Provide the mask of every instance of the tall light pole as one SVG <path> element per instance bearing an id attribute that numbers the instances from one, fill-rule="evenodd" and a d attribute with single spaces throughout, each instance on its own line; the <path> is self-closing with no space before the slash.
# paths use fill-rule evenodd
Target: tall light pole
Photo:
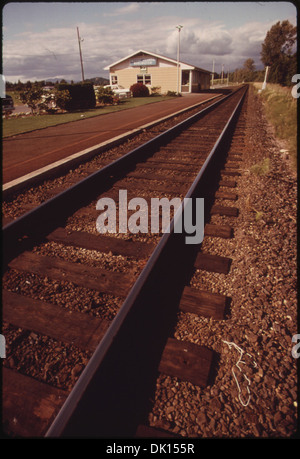
<path id="1" fill-rule="evenodd" d="M 214 84 L 214 69 L 215 61 L 213 58 L 213 62 L 212 75 L 212 89 L 215 89 L 213 88 Z"/>
<path id="2" fill-rule="evenodd" d="M 82 41 L 84 40 L 80 38 L 79 32 L 79 28 L 77 26 L 77 32 L 79 47 L 80 59 L 81 65 L 82 81 L 83 83 L 84 81 L 84 76 L 83 63 L 82 58 L 81 45 L 81 41 Z"/>
<path id="3" fill-rule="evenodd" d="M 180 32 L 183 27 L 182 25 L 179 25 L 175 27 L 178 29 L 178 41 L 177 58 L 177 93 L 179 96 L 179 67 L 180 49 Z"/>

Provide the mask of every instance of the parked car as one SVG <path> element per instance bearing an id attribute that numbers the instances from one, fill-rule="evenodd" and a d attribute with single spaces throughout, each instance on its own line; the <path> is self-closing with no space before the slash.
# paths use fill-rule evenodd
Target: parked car
<path id="1" fill-rule="evenodd" d="M 15 110 L 13 99 L 10 95 L 6 95 L 6 97 L 2 99 L 2 112 L 4 113 L 8 113 L 13 111 L 14 110 Z"/>
<path id="2" fill-rule="evenodd" d="M 114 94 L 118 95 L 119 98 L 130 98 L 132 95 L 130 89 L 124 88 L 124 87 L 120 85 L 115 84 L 113 85 L 105 85 L 104 88 L 107 88 L 112 90 Z"/>

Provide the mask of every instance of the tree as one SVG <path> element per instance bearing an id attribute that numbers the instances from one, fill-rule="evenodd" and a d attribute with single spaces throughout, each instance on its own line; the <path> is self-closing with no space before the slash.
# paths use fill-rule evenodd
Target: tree
<path id="1" fill-rule="evenodd" d="M 297 30 L 287 19 L 281 22 L 279 21 L 268 31 L 264 41 L 262 44 L 261 56 L 261 60 L 265 66 L 270 66 L 269 81 L 275 83 L 286 85 L 290 84 L 292 76 L 296 71 L 296 53 L 293 49 L 296 41 Z"/>
<path id="2" fill-rule="evenodd" d="M 30 88 L 32 89 L 28 89 L 23 92 L 21 92 L 19 97 L 23 104 L 27 104 L 31 109 L 31 110 L 32 115 L 37 108 L 38 104 L 41 100 L 43 93 L 42 89 L 40 88 Z"/>
<path id="3" fill-rule="evenodd" d="M 249 58 L 244 62 L 243 71 L 243 77 L 244 81 L 249 82 L 254 80 L 254 75 L 255 69 L 254 60 L 250 58 Z"/>

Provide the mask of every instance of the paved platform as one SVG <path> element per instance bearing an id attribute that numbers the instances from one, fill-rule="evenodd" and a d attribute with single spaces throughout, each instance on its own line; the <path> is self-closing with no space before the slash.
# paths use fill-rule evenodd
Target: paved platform
<path id="1" fill-rule="evenodd" d="M 4 185 L 65 158 L 121 135 L 125 135 L 133 130 L 198 104 L 212 97 L 216 97 L 216 93 L 208 92 L 209 93 L 191 94 L 185 96 L 130 109 L 94 117 L 18 135 L 4 139 L 2 152 L 3 181 Z"/>

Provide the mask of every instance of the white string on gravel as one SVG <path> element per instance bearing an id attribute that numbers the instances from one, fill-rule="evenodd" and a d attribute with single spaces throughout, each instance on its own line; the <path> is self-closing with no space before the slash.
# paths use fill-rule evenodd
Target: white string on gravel
<path id="1" fill-rule="evenodd" d="M 257 368 L 257 364 L 253 359 L 253 357 L 248 353 L 244 353 L 246 352 L 234 343 L 223 340 L 222 340 L 224 343 L 228 345 L 230 349 L 233 347 L 240 353 L 239 358 L 237 362 L 232 368 L 232 372 L 238 388 L 239 393 L 238 394 L 239 400 L 241 404 L 245 407 L 249 404 L 251 396 L 249 387 L 251 383 L 249 379 L 240 367 L 239 365 L 242 364 L 246 364 L 246 362 L 242 360 L 242 358 L 244 354 L 249 356 L 253 361 L 253 366 Z M 247 386 L 248 398 L 246 402 L 243 401 L 241 395 L 241 389 L 234 370 L 234 366 L 235 368 L 236 366 L 241 373 L 248 384 Z"/>

